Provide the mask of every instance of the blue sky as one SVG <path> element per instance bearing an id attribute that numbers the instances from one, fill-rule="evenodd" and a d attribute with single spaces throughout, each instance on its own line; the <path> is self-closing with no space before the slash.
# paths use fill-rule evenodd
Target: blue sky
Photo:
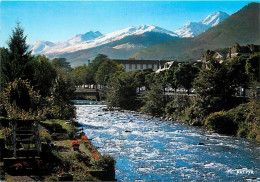
<path id="1" fill-rule="evenodd" d="M 47 40 L 55 42 L 60 41 L 64 41 L 78 34 L 84 33 L 91 30 L 95 31 L 99 31 L 104 34 L 131 26 L 148 25 L 155 25 L 173 31 L 184 25 L 187 21 L 200 21 L 209 14 L 218 11 L 223 11 L 229 14 L 233 14 L 244 6 L 250 2 L 248 1 L 163 1 L 79 1 L 0 1 L 0 21 L 1 25 L 0 36 L 0 46 L 6 46 L 6 42 L 11 34 L 13 27 L 15 27 L 17 21 L 21 21 L 21 26 L 25 29 L 25 33 L 27 36 L 27 42 L 42 40 Z"/>

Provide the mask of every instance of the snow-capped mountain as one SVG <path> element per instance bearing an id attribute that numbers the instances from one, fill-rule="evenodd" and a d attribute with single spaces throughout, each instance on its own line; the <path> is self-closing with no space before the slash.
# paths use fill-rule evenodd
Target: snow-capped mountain
<path id="1" fill-rule="evenodd" d="M 200 22 L 189 22 L 184 26 L 175 31 L 174 31 L 178 36 L 183 37 L 193 37 L 198 35 L 204 32 L 208 29 L 214 26 L 215 26 L 230 16 L 227 13 L 220 11 L 214 13 L 209 15 Z"/>
<path id="2" fill-rule="evenodd" d="M 202 24 L 207 25 L 211 27 L 215 26 L 230 16 L 226 13 L 221 11 L 217 11 L 219 12 L 216 12 L 207 16 L 207 17 L 202 20 Z"/>
<path id="3" fill-rule="evenodd" d="M 71 38 L 66 41 L 54 43 L 49 41 L 40 41 L 28 43 L 33 54 L 43 54 L 51 59 L 55 57 L 62 57 L 66 58 L 70 61 L 72 66 L 77 66 L 81 64 L 86 63 L 86 60 L 92 59 L 99 53 L 105 54 L 109 57 L 113 59 L 127 59 L 133 54 L 147 47 L 183 37 L 193 37 L 198 35 L 202 33 L 211 27 L 216 25 L 228 17 L 230 15 L 220 11 L 213 14 L 209 15 L 204 19 L 200 22 L 189 22 L 183 27 L 175 31 L 170 31 L 156 26 L 150 25 L 146 25 L 135 27 L 133 26 L 106 34 L 102 34 L 98 31 L 90 31 L 84 34 L 79 34 Z"/>
<path id="4" fill-rule="evenodd" d="M 92 40 L 101 36 L 103 35 L 98 31 L 95 32 L 91 31 L 90 31 L 84 34 L 79 34 L 72 38 L 67 41 L 71 44 L 73 44 L 80 43 L 80 42 Z"/>
<path id="5" fill-rule="evenodd" d="M 137 35 L 141 35 L 145 33 L 152 32 L 154 32 L 168 35 L 174 37 L 175 37 L 179 36 L 175 33 L 159 27 L 151 25 L 144 25 L 142 26 L 136 27 L 132 26 L 127 28 L 103 35 L 99 32 L 95 32 L 91 31 L 84 34 L 80 34 L 68 40 L 69 41 L 55 43 L 49 42 L 50 45 L 47 44 L 46 41 L 40 41 L 29 43 L 30 47 L 33 51 L 32 53 L 35 54 L 46 54 L 44 55 L 54 54 L 69 53 L 81 50 L 92 48 L 113 42 L 113 41 L 117 41 L 129 36 Z"/>

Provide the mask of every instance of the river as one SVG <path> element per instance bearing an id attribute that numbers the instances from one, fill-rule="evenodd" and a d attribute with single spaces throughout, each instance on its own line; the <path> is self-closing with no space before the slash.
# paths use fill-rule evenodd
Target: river
<path id="1" fill-rule="evenodd" d="M 153 119 L 152 117 L 131 112 L 126 112 L 112 111 L 114 112 L 103 111 L 104 105 L 77 105 L 77 120 L 84 125 L 84 130 L 87 136 L 92 139 L 92 142 L 102 154 L 107 154 L 113 156 L 116 160 L 116 178 L 120 181 L 260 181 L 260 145 L 243 139 L 208 132 L 201 128 L 179 123 L 157 119 Z M 206 145 L 198 145 L 202 143 Z"/>

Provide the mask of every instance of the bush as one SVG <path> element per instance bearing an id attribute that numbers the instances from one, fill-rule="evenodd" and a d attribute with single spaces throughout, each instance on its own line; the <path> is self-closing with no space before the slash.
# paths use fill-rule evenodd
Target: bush
<path id="1" fill-rule="evenodd" d="M 249 128 L 248 137 L 249 138 L 255 139 L 256 141 L 260 141 L 260 101 L 258 100 L 253 100 L 255 101 L 251 101 L 248 105 L 249 110 L 246 116 L 246 121 L 248 125 Z"/>
<path id="2" fill-rule="evenodd" d="M 239 128 L 237 132 L 237 136 L 245 138 L 248 136 L 249 131 L 249 127 L 247 123 L 248 122 L 242 122 L 240 123 L 239 124 Z"/>
<path id="3" fill-rule="evenodd" d="M 145 113 L 150 114 L 154 116 L 162 116 L 164 113 L 164 109 L 167 103 L 166 104 L 166 100 L 163 94 L 163 86 L 160 84 L 156 84 L 151 87 L 151 90 L 146 91 L 145 96 L 145 105 L 140 109 Z"/>
<path id="4" fill-rule="evenodd" d="M 238 123 L 234 121 L 234 120 L 233 116 L 229 113 L 228 112 L 220 111 L 221 112 L 216 112 L 212 114 L 211 114 L 206 118 L 205 125 L 208 129 L 213 130 L 219 133 L 224 134 L 236 134 L 238 129 Z"/>
<path id="5" fill-rule="evenodd" d="M 196 96 L 194 100 L 193 99 L 192 104 L 187 110 L 189 121 L 190 124 L 198 126 L 203 126 L 204 124 L 205 119 L 210 113 L 209 108 L 206 107 L 209 105 L 209 99 L 203 99 L 199 96 Z"/>
<path id="6" fill-rule="evenodd" d="M 90 159 L 90 156 L 89 156 L 85 154 L 80 152 L 76 152 L 75 157 L 76 155 L 76 157 L 79 162 L 83 162 L 85 165 L 89 165 L 91 157 Z"/>
<path id="7" fill-rule="evenodd" d="M 3 127 L 2 129 L 1 127 L 0 134 L 0 138 L 4 138 L 5 140 L 6 147 L 7 146 L 13 146 L 13 135 L 12 130 L 11 128 Z"/>
<path id="8" fill-rule="evenodd" d="M 0 116 L 5 117 L 7 116 L 6 110 L 5 109 L 3 103 L 0 103 Z M 0 96 L 1 98 L 1 94 Z"/>
<path id="9" fill-rule="evenodd" d="M 108 155 L 103 155 L 99 157 L 99 159 L 94 161 L 93 166 L 94 167 L 98 169 L 107 170 L 115 170 L 115 163 L 116 163 L 113 157 L 112 157 Z"/>
<path id="10" fill-rule="evenodd" d="M 172 116 L 176 117 L 176 116 L 180 117 L 184 118 L 183 117 L 186 113 L 187 107 L 188 109 L 191 103 L 190 97 L 186 95 L 174 95 L 173 100 L 167 103 L 166 107 L 165 108 L 165 113 L 167 117 L 172 117 Z"/>
<path id="11" fill-rule="evenodd" d="M 51 136 L 47 129 L 42 126 L 40 128 L 40 139 L 43 140 L 50 140 L 51 138 Z"/>
<path id="12" fill-rule="evenodd" d="M 107 97 L 106 99 L 109 108 L 115 107 L 119 107 L 123 109 L 132 110 L 136 110 L 140 108 L 140 102 L 137 98 L 136 88 L 137 88 L 135 81 L 135 72 L 127 71 L 129 72 L 124 72 L 118 75 L 115 75 L 111 80 L 109 89 L 107 93 Z"/>
<path id="13" fill-rule="evenodd" d="M 6 111 L 7 115 L 8 118 L 23 119 L 39 119 L 44 118 L 45 113 L 44 111 L 45 109 L 42 104 L 43 99 L 41 97 L 38 92 L 35 92 L 28 82 L 24 80 L 20 79 L 18 79 L 13 82 L 9 83 L 8 87 L 3 91 L 2 98 L 3 105 Z"/>

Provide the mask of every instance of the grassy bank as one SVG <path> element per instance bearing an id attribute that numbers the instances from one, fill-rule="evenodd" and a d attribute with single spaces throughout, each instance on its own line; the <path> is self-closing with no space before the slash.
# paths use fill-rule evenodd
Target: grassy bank
<path id="1" fill-rule="evenodd" d="M 222 134 L 233 135 L 239 137 L 251 139 L 260 142 L 260 101 L 256 99 L 249 101 L 239 104 L 235 107 L 230 109 L 213 112 L 209 112 L 205 117 L 201 117 L 195 112 L 198 106 L 195 97 L 181 96 L 176 96 L 172 98 L 165 103 L 165 108 L 161 115 L 162 116 L 169 119 L 169 118 L 184 121 L 191 125 L 200 126 L 207 128 L 208 130 L 216 132 Z M 206 111 L 200 110 L 201 113 Z"/>
<path id="2" fill-rule="evenodd" d="M 110 180 L 114 179 L 115 162 L 112 157 L 105 155 L 101 155 L 88 138 L 82 133 L 78 136 L 79 129 L 77 128 L 79 124 L 68 120 L 48 120 L 40 122 L 40 127 L 41 149 L 40 158 L 36 160 L 39 165 L 35 167 L 37 175 L 41 181 L 53 181 L 64 180 L 66 176 L 73 177 L 73 181 L 89 181 Z M 28 171 L 24 170 L 23 162 L 20 168 L 14 168 L 11 174 L 6 175 L 5 181 L 17 181 L 16 173 L 22 176 L 26 176 Z M 7 144 L 10 143 L 11 135 L 6 133 L 7 128 L 3 128 L 0 133 L 2 138 L 5 138 Z M 8 130 L 9 133 L 12 130 Z M 29 165 L 31 164 L 27 161 Z"/>

